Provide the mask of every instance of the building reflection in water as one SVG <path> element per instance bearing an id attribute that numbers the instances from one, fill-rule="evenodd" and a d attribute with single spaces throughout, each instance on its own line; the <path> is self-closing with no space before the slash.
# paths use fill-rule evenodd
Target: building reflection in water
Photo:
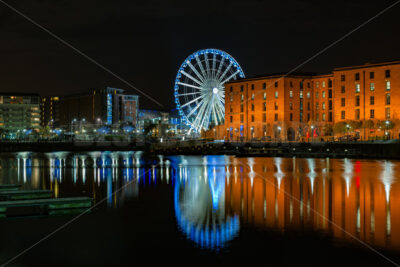
<path id="1" fill-rule="evenodd" d="M 355 241 L 345 231 L 367 243 L 379 247 L 391 248 L 400 251 L 400 183 L 398 177 L 400 163 L 395 161 L 383 161 L 340 159 L 253 158 L 238 158 L 222 156 L 192 157 L 177 157 L 157 156 L 151 160 L 144 158 L 141 152 L 97 152 L 83 153 L 55 152 L 42 155 L 29 152 L 23 152 L 14 154 L 1 153 L 0 183 L 21 183 L 24 189 L 52 189 L 55 197 L 89 196 L 98 201 L 107 197 L 107 208 L 114 208 L 122 206 L 124 202 L 139 195 L 141 188 L 150 186 L 171 185 L 174 190 L 174 210 L 178 225 L 184 235 L 201 247 L 218 249 L 239 234 L 239 228 L 250 227 L 284 232 L 289 229 L 300 231 L 309 230 L 326 232 L 340 240 Z M 120 189 L 117 195 L 112 193 Z"/>

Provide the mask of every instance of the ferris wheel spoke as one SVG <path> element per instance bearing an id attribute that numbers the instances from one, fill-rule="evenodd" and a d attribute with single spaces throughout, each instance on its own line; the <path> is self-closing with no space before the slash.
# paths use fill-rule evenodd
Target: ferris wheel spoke
<path id="1" fill-rule="evenodd" d="M 191 104 L 200 99 L 204 97 L 202 94 L 201 96 L 194 99 L 182 105 L 181 104 L 181 108 L 182 108 Z"/>
<path id="2" fill-rule="evenodd" d="M 210 78 L 210 72 L 209 74 L 210 70 L 210 66 L 209 65 L 207 53 L 204 54 L 205 59 L 206 69 L 207 77 Z"/>
<path id="3" fill-rule="evenodd" d="M 198 64 L 202 73 L 204 78 L 208 77 L 207 76 L 207 75 L 200 60 L 199 56 L 197 56 L 195 57 Z"/>
<path id="4" fill-rule="evenodd" d="M 217 80 L 221 81 L 229 70 L 233 64 L 231 61 L 230 63 L 221 76 L 215 78 L 217 78 Z M 221 82 L 221 84 L 225 84 L 223 83 Z"/>
<path id="5" fill-rule="evenodd" d="M 198 71 L 191 63 L 190 61 L 187 61 L 188 66 L 192 69 L 192 70 L 203 83 L 205 82 L 205 77 L 202 76 Z"/>
<path id="6" fill-rule="evenodd" d="M 222 123 L 222 120 L 223 116 L 222 111 L 219 105 L 216 105 L 215 107 L 217 118 L 218 116 L 216 123 L 217 126 L 221 121 Z"/>
<path id="7" fill-rule="evenodd" d="M 201 130 L 201 125 L 198 124 L 202 122 L 201 121 L 204 116 L 205 110 L 206 110 L 209 103 L 207 102 L 205 102 L 201 107 L 197 117 L 196 118 L 193 123 L 193 124 L 198 132 L 199 128 L 198 130 L 199 127 Z"/>
<path id="8" fill-rule="evenodd" d="M 214 76 L 214 77 L 216 80 L 219 76 L 221 72 L 222 67 L 224 64 L 225 59 L 223 56 L 222 58 L 219 65 L 216 76 Z"/>
<path id="9" fill-rule="evenodd" d="M 193 113 L 194 115 L 194 112 L 202 106 L 203 106 L 204 101 L 204 97 L 195 108 L 190 111 L 186 117 L 189 119 L 189 118 Z"/>
<path id="10" fill-rule="evenodd" d="M 203 83 L 199 81 L 195 78 L 189 74 L 182 70 L 181 73 L 185 75 L 185 76 L 189 78 L 198 84 L 202 86 L 203 84 Z"/>
<path id="11" fill-rule="evenodd" d="M 201 87 L 185 83 L 180 82 L 176 83 L 183 86 L 185 86 L 201 90 L 205 90 Z"/>
<path id="12" fill-rule="evenodd" d="M 202 94 L 199 92 L 195 92 L 191 93 L 178 94 L 175 96 L 182 96 L 195 95 Z"/>
<path id="13" fill-rule="evenodd" d="M 238 69 L 237 71 L 227 78 L 222 82 L 220 83 L 224 84 L 226 84 L 224 83 L 228 81 L 240 72 Z"/>
<path id="14" fill-rule="evenodd" d="M 211 77 L 215 77 L 216 60 L 216 55 L 214 52 L 212 62 L 212 73 Z"/>

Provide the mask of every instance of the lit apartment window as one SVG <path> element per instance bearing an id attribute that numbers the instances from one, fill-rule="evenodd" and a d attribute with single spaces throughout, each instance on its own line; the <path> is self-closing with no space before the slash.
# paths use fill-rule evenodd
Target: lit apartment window
<path id="1" fill-rule="evenodd" d="M 341 81 L 345 81 L 345 75 L 341 75 Z"/>
<path id="2" fill-rule="evenodd" d="M 370 79 L 374 79 L 374 72 L 370 72 Z"/>
<path id="3" fill-rule="evenodd" d="M 373 119 L 374 119 L 374 109 L 371 109 L 370 112 L 370 118 Z"/>
<path id="4" fill-rule="evenodd" d="M 390 93 L 389 93 L 387 94 L 386 95 L 386 105 L 390 105 Z"/>
<path id="5" fill-rule="evenodd" d="M 264 102 L 263 105 L 263 111 L 266 111 L 266 102 Z"/>
<path id="6" fill-rule="evenodd" d="M 374 96 L 370 96 L 370 105 L 374 105 Z"/>
<path id="7" fill-rule="evenodd" d="M 275 98 L 278 98 L 278 91 L 275 91 Z"/>
<path id="8" fill-rule="evenodd" d="M 254 92 L 251 97 L 252 100 L 254 100 L 255 96 Z"/>
<path id="9" fill-rule="evenodd" d="M 319 82 L 316 82 L 316 88 L 319 88 Z"/>
<path id="10" fill-rule="evenodd" d="M 316 102 L 316 110 L 320 109 L 319 108 L 319 104 L 320 103 Z"/>
<path id="11" fill-rule="evenodd" d="M 322 81 L 322 87 L 324 88 L 326 84 L 325 85 L 325 81 Z"/>
<path id="12" fill-rule="evenodd" d="M 306 96 L 308 97 L 306 98 L 310 98 L 310 92 L 307 92 Z"/>
<path id="13" fill-rule="evenodd" d="M 345 111 L 341 111 L 341 119 L 344 120 L 345 118 Z"/>
<path id="14" fill-rule="evenodd" d="M 304 98 L 303 97 L 303 91 L 301 90 L 299 94 L 300 95 L 300 99 Z"/>
<path id="15" fill-rule="evenodd" d="M 322 98 L 325 98 L 325 91 L 322 91 Z"/>
<path id="16" fill-rule="evenodd" d="M 266 100 L 267 96 L 266 92 L 264 92 L 263 97 L 264 100 Z"/>
<path id="17" fill-rule="evenodd" d="M 355 106 L 360 106 L 360 97 L 358 94 L 355 98 Z"/>
<path id="18" fill-rule="evenodd" d="M 293 91 L 291 90 L 290 89 L 289 94 L 290 98 L 294 97 L 293 96 Z"/>
<path id="19" fill-rule="evenodd" d="M 370 91 L 374 91 L 375 89 L 374 83 L 370 83 Z"/>
<path id="20" fill-rule="evenodd" d="M 355 120 L 359 120 L 360 118 L 360 111 L 361 110 L 357 109 L 355 111 Z"/>
<path id="21" fill-rule="evenodd" d="M 322 110 L 325 110 L 325 102 L 323 102 L 322 105 Z"/>
<path id="22" fill-rule="evenodd" d="M 325 121 L 326 117 L 325 113 L 322 113 L 322 121 Z"/>
<path id="23" fill-rule="evenodd" d="M 254 111 L 255 107 L 255 105 L 253 104 L 251 104 L 251 110 Z"/>
<path id="24" fill-rule="evenodd" d="M 356 93 L 360 93 L 360 84 L 358 83 L 356 83 Z"/>
<path id="25" fill-rule="evenodd" d="M 263 113 L 263 122 L 266 122 L 266 115 L 267 114 Z"/>
<path id="26" fill-rule="evenodd" d="M 266 89 L 267 86 L 266 83 L 263 83 L 263 89 Z"/>
<path id="27" fill-rule="evenodd" d="M 290 113 L 290 121 L 293 121 L 293 115 L 294 114 Z"/>
<path id="28" fill-rule="evenodd" d="M 241 101 L 245 100 L 244 99 L 244 95 L 242 94 L 241 94 Z"/>
<path id="29" fill-rule="evenodd" d="M 390 70 L 385 70 L 385 78 L 390 78 L 391 75 Z"/>
<path id="30" fill-rule="evenodd" d="M 386 114 L 386 119 L 390 119 L 390 108 L 386 108 L 385 112 Z"/>
<path id="31" fill-rule="evenodd" d="M 360 74 L 359 73 L 355 73 L 355 80 L 358 81 L 360 80 Z"/>
<path id="32" fill-rule="evenodd" d="M 277 121 L 278 121 L 278 114 L 274 114 L 274 120 Z"/>
<path id="33" fill-rule="evenodd" d="M 391 88 L 391 86 L 390 81 L 386 81 L 386 90 L 390 90 Z"/>
<path id="34" fill-rule="evenodd" d="M 230 101 L 233 102 L 233 95 L 230 95 Z"/>

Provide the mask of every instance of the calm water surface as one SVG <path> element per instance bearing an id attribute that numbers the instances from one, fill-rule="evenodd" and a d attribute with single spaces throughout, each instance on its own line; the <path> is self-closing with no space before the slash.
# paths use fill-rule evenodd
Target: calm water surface
<path id="1" fill-rule="evenodd" d="M 356 264 L 390 266 L 390 262 L 366 247 L 371 247 L 395 262 L 400 261 L 400 162 L 376 160 L 270 158 L 238 158 L 227 156 L 183 156 L 146 158 L 139 152 L 98 152 L 73 154 L 66 152 L 39 154 L 26 152 L 14 154 L 1 154 L 0 184 L 19 183 L 26 189 L 52 189 L 54 197 L 88 196 L 94 198 L 97 205 L 90 214 L 85 215 L 14 261 L 10 266 L 77 265 L 108 265 L 133 264 L 143 261 L 150 263 L 159 260 L 176 264 L 209 263 L 248 263 L 261 261 L 270 265 L 352 265 Z M 0 218 L 0 263 L 4 262 L 77 215 L 58 216 L 36 216 Z"/>

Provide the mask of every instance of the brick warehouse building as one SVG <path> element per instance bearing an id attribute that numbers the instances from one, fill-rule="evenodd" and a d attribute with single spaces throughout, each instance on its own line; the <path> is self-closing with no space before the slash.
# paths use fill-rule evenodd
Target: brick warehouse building
<path id="1" fill-rule="evenodd" d="M 326 139 L 330 136 L 351 135 L 358 136 L 363 139 L 386 136 L 398 138 L 400 123 L 400 61 L 386 62 L 339 68 L 335 68 L 331 74 L 323 75 L 315 75 L 310 73 L 274 74 L 237 80 L 225 84 L 225 125 L 220 127 L 214 132 L 214 136 L 218 138 L 232 141 L 258 139 L 264 140 L 275 139 L 293 141 L 305 138 L 322 138 Z"/>

